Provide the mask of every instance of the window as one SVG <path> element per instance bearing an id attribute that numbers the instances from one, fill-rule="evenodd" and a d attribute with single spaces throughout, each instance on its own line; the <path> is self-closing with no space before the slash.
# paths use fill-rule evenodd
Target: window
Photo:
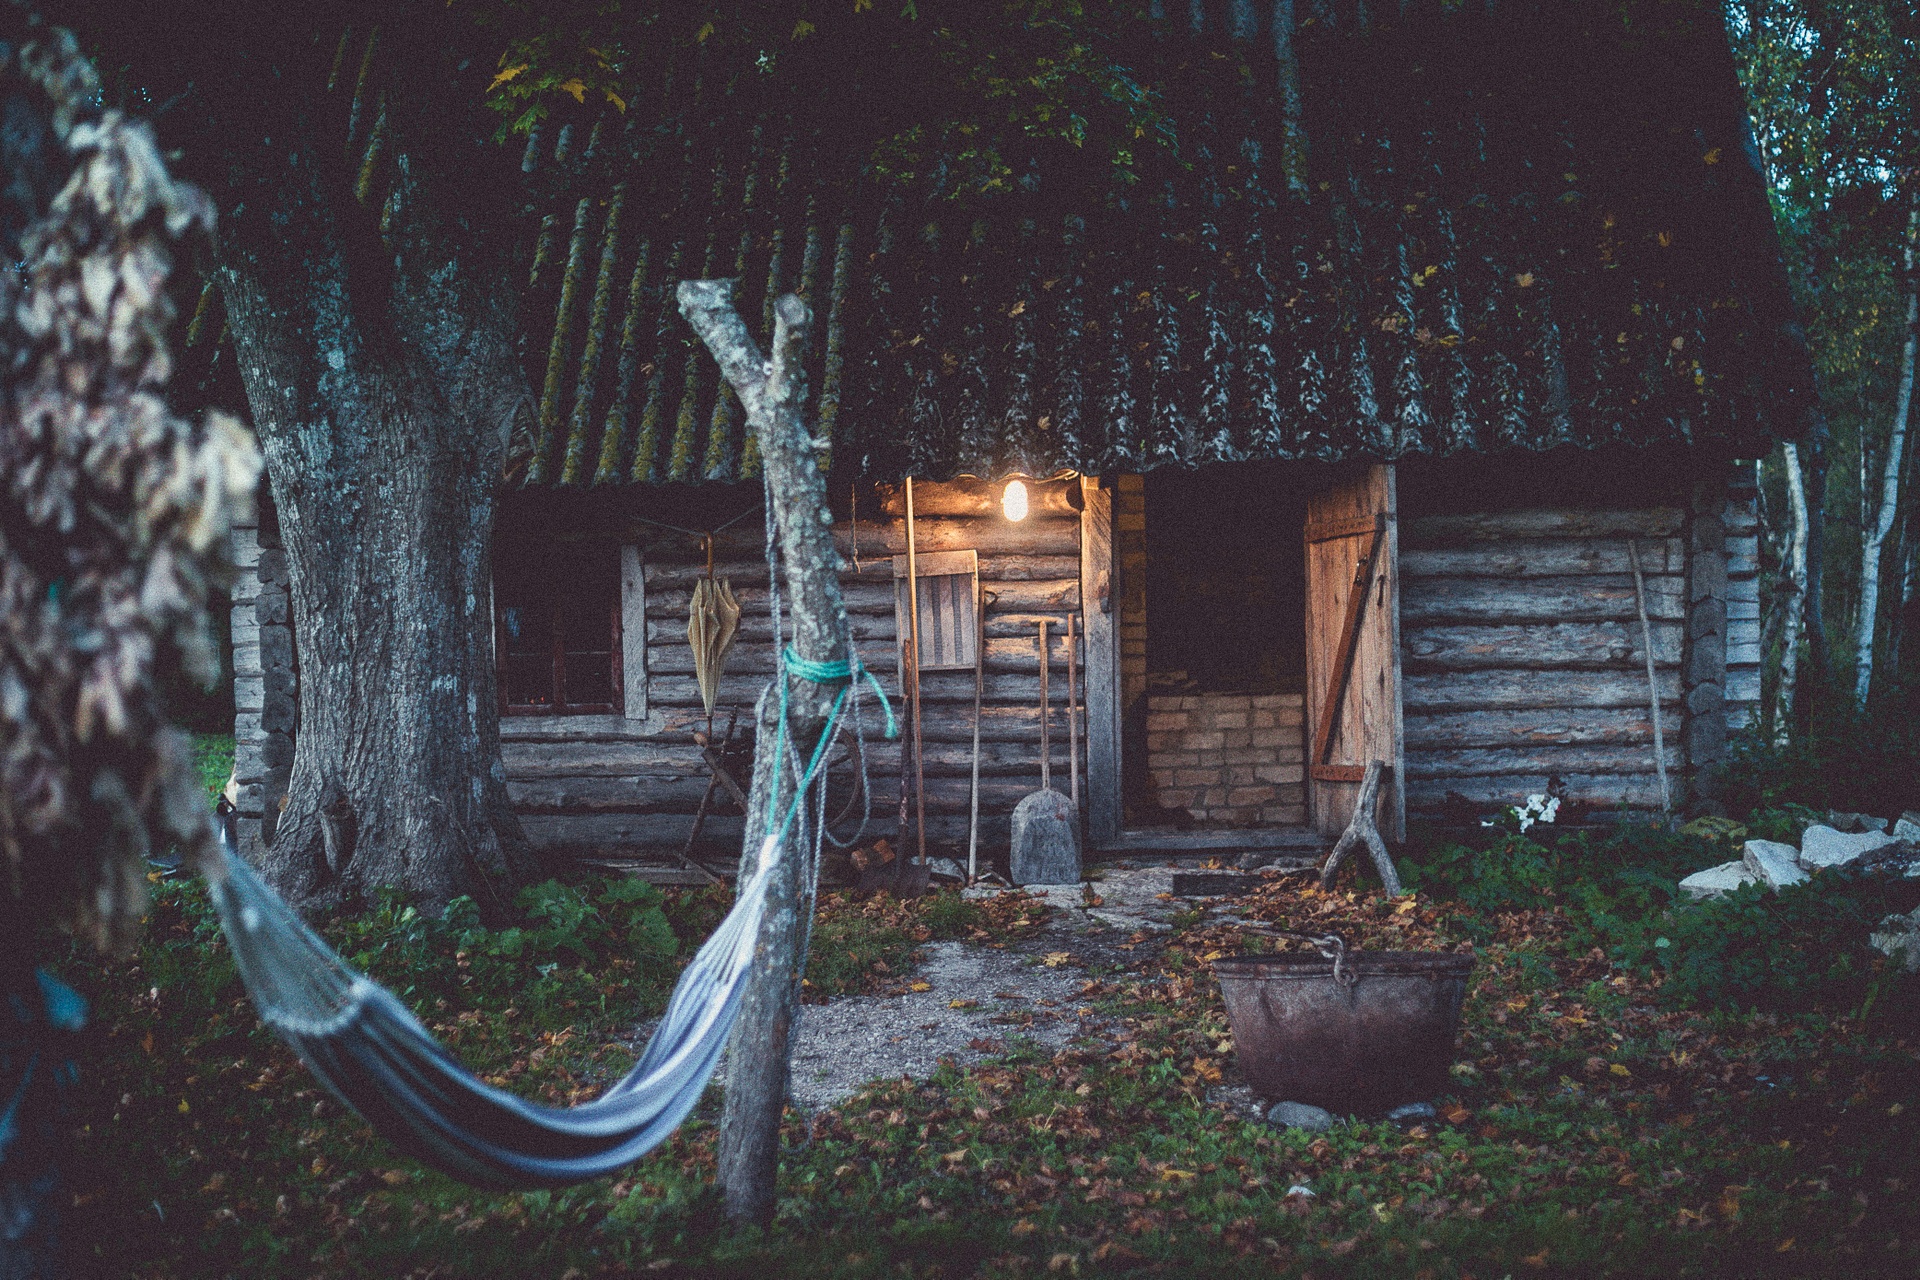
<path id="1" fill-rule="evenodd" d="M 623 707 L 620 556 L 617 545 L 593 543 L 566 543 L 530 547 L 496 545 L 494 572 L 497 674 L 502 713 L 513 715 L 614 714 Z"/>

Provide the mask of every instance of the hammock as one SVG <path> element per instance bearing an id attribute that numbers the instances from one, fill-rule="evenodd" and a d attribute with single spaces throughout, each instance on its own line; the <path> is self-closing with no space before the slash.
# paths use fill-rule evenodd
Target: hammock
<path id="1" fill-rule="evenodd" d="M 665 1140 L 700 1100 L 731 1030 L 758 937 L 769 874 L 781 852 L 779 836 L 767 837 L 756 874 L 738 890 L 734 906 L 682 974 L 659 1026 L 634 1069 L 596 1100 L 564 1109 L 534 1104 L 486 1085 L 464 1069 L 401 1002 L 349 966 L 236 855 L 230 821 L 218 824 L 223 852 L 209 887 L 243 980 L 261 1016 L 336 1096 L 403 1152 L 464 1182 L 494 1188 L 555 1187 L 594 1178 L 637 1160 Z"/>

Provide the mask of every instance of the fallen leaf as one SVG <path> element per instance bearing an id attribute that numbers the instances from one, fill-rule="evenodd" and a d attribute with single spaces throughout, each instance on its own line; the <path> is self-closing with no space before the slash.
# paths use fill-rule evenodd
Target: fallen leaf
<path id="1" fill-rule="evenodd" d="M 1069 963 L 1072 958 L 1069 952 L 1053 952 L 1045 955 L 1042 960 L 1043 965 L 1050 968 L 1059 967 Z"/>
<path id="2" fill-rule="evenodd" d="M 931 989 L 931 984 L 924 981 L 914 981 L 909 986 L 909 990 L 915 992 L 924 992 Z"/>

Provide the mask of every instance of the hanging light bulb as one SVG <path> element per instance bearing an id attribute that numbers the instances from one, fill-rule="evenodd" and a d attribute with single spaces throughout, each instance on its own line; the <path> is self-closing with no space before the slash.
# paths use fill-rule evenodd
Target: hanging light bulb
<path id="1" fill-rule="evenodd" d="M 1021 479 L 1016 478 L 1008 481 L 1003 493 L 1002 502 L 1003 513 L 1009 521 L 1017 522 L 1026 518 L 1029 512 L 1028 493 L 1026 485 Z"/>

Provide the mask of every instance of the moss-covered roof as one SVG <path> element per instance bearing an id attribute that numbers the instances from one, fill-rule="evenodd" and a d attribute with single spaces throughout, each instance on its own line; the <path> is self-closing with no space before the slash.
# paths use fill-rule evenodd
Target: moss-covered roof
<path id="1" fill-rule="evenodd" d="M 910 180 L 877 170 L 848 111 L 860 105 L 853 87 L 798 106 L 741 82 L 663 88 L 657 103 L 534 138 L 526 164 L 561 176 L 539 228 L 526 311 L 540 413 L 516 474 L 527 485 L 579 486 L 739 480 L 758 472 L 741 413 L 671 305 L 671 282 L 693 276 L 737 276 L 744 312 L 765 317 L 778 292 L 800 291 L 822 316 L 812 386 L 835 466 L 875 478 L 1129 469 L 1252 458 L 1398 457 L 1610 444 L 1696 443 L 1739 456 L 1797 430 L 1811 386 L 1740 96 L 1715 6 L 1609 4 L 1231 3 L 1219 15 L 1198 1 L 1142 41 L 1178 140 L 1178 163 L 1143 163 L 1130 189 L 1055 153 L 1037 153 L 1009 194 L 960 197 L 947 189 L 937 143 Z"/>

